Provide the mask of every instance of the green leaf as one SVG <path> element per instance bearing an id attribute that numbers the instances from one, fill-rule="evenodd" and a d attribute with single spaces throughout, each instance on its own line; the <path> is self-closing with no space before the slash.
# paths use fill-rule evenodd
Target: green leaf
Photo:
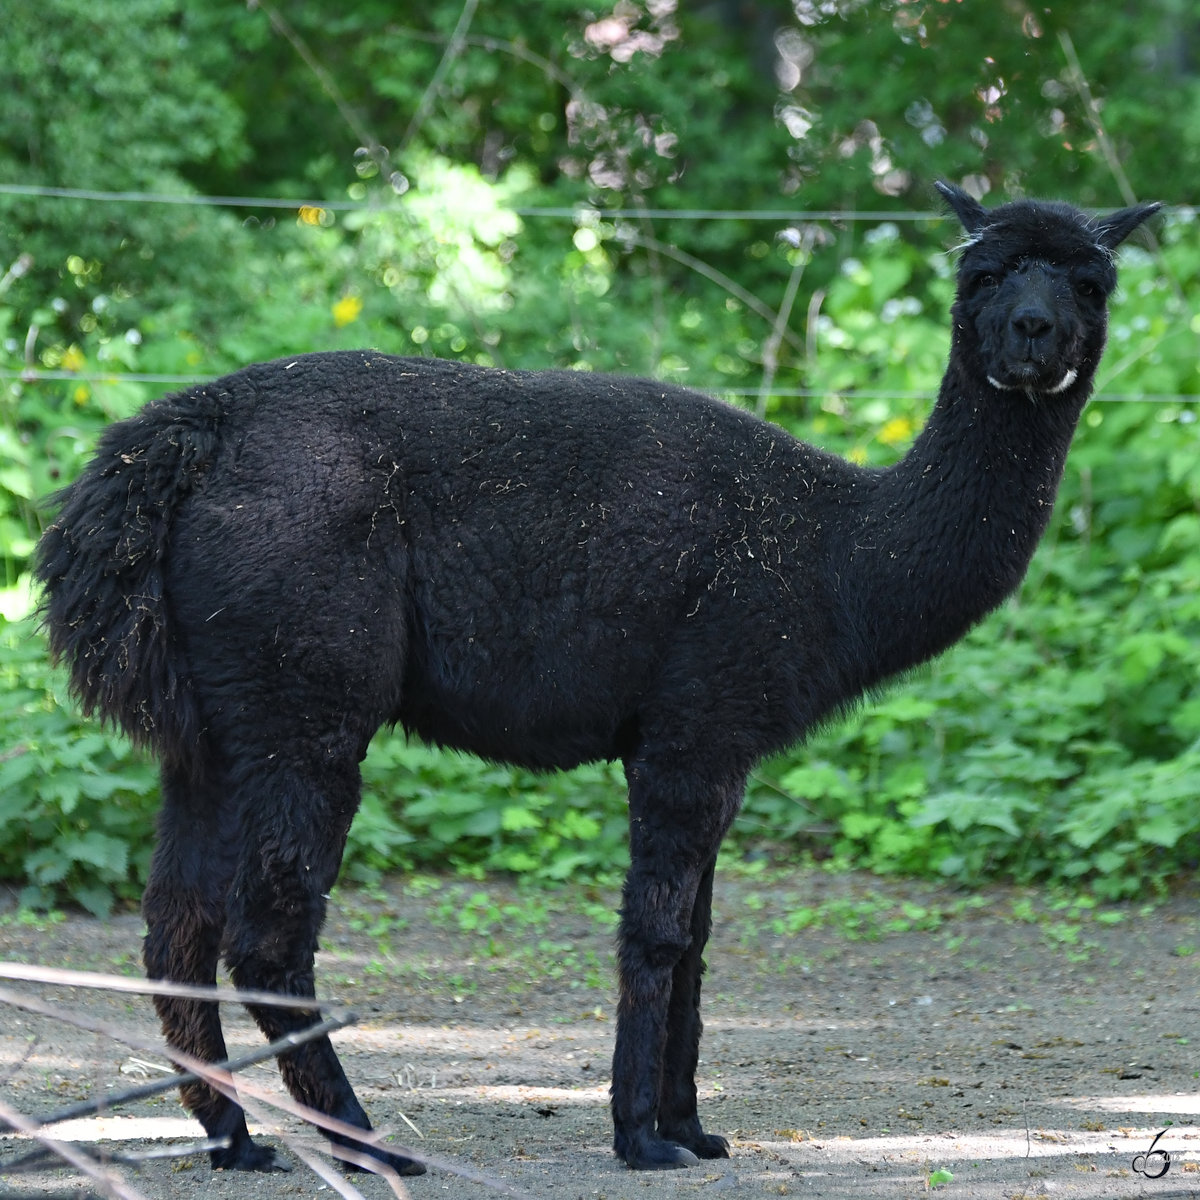
<path id="1" fill-rule="evenodd" d="M 1166 814 L 1160 814 L 1150 819 L 1137 823 L 1137 833 L 1140 839 L 1154 845 L 1166 848 L 1174 847 L 1185 831 L 1182 825 L 1172 817 Z"/>
<path id="2" fill-rule="evenodd" d="M 539 817 L 525 808 L 509 805 L 502 810 L 500 827 L 506 832 L 516 832 L 524 830 L 538 829 L 543 827 L 544 821 Z"/>

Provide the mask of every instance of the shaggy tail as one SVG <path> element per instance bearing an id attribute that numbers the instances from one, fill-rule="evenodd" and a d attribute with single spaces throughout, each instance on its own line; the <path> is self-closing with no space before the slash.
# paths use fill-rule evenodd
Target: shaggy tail
<path id="1" fill-rule="evenodd" d="M 41 614 L 54 660 L 67 664 L 73 691 L 86 714 L 97 714 L 120 727 L 135 742 L 170 760 L 197 747 L 201 724 L 178 647 L 173 643 L 169 606 L 164 595 L 164 565 L 176 507 L 201 481 L 216 452 L 219 412 L 211 399 L 198 392 L 163 398 L 104 432 L 92 461 L 76 481 L 53 498 L 60 511 L 37 545 L 35 574 L 45 589 Z"/>

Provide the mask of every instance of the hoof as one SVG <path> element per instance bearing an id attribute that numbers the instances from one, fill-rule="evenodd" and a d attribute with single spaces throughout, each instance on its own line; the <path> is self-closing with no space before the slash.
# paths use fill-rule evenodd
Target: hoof
<path id="1" fill-rule="evenodd" d="M 675 1126 L 660 1123 L 657 1134 L 664 1140 L 675 1143 L 690 1151 L 700 1159 L 729 1158 L 729 1143 L 724 1137 L 704 1133 L 696 1119 L 689 1123 Z"/>
<path id="2" fill-rule="evenodd" d="M 690 1150 L 674 1142 L 656 1137 L 645 1141 L 625 1151 L 616 1151 L 632 1170 L 663 1170 L 680 1169 L 698 1165 L 700 1159 Z"/>
<path id="3" fill-rule="evenodd" d="M 729 1158 L 730 1150 L 728 1140 L 718 1135 L 702 1134 L 699 1140 L 695 1142 L 689 1141 L 686 1147 L 701 1159 Z"/>
<path id="4" fill-rule="evenodd" d="M 361 1157 L 362 1161 L 353 1162 L 348 1159 L 341 1159 L 343 1170 L 347 1173 L 379 1173 L 374 1171 L 371 1164 L 372 1160 L 383 1168 L 393 1170 L 398 1176 L 411 1177 L 426 1174 L 425 1163 L 376 1147 L 347 1143 L 336 1147 L 335 1152 L 340 1158 L 343 1153 L 353 1153 Z"/>
<path id="5" fill-rule="evenodd" d="M 275 1148 L 258 1145 L 248 1138 L 243 1138 L 232 1146 L 211 1152 L 211 1163 L 214 1170 L 234 1170 L 267 1173 L 292 1171 L 291 1162 Z"/>

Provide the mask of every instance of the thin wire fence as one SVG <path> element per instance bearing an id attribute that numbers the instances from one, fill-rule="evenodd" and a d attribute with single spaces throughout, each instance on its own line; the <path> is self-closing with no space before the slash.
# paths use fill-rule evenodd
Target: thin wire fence
<path id="1" fill-rule="evenodd" d="M 512 211 L 522 218 L 635 220 L 642 219 L 693 221 L 756 221 L 791 224 L 813 222 L 879 223 L 889 221 L 901 223 L 937 222 L 947 219 L 941 210 L 843 210 L 835 209 L 605 208 L 589 204 L 572 206 L 515 206 Z M 392 200 L 381 194 L 365 200 L 240 196 L 108 190 L 26 184 L 0 184 L 0 196 L 156 205 L 182 205 L 299 211 L 305 209 L 339 212 L 377 212 Z M 1196 207 L 1175 205 L 1161 210 L 1168 215 L 1191 216 L 1197 212 Z"/>
<path id="2" fill-rule="evenodd" d="M 602 221 L 676 220 L 683 222 L 733 221 L 773 223 L 792 227 L 805 224 L 932 223 L 945 220 L 945 213 L 932 210 L 847 210 L 604 208 L 582 203 L 576 206 L 515 206 L 512 211 L 521 218 L 571 220 L 582 226 Z M 284 211 L 378 212 L 392 206 L 402 213 L 398 192 L 380 188 L 367 200 L 308 199 L 106 190 L 24 184 L 0 184 L 0 196 L 137 205 L 187 205 Z M 690 383 L 699 390 L 731 399 L 756 399 L 761 407 L 767 397 L 820 400 L 834 395 L 845 401 L 919 401 L 933 399 L 937 385 L 913 390 L 854 388 L 839 390 L 777 385 L 772 376 L 757 386 L 736 386 L 714 381 Z M 27 384 L 66 382 L 101 385 L 120 382 L 182 388 L 220 376 L 222 369 L 186 373 L 68 371 L 30 366 L 0 369 L 0 379 Z M 1094 402 L 1178 405 L 1200 402 L 1200 396 L 1178 393 L 1131 393 L 1100 390 L 1092 398 Z M 1187 218 L 1197 211 L 1186 205 L 1165 209 Z M 673 256 L 698 269 L 704 266 L 676 249 Z M 656 241 L 659 250 L 672 249 Z"/>
<path id="3" fill-rule="evenodd" d="M 303 219 L 305 211 L 355 213 L 395 212 L 401 220 L 412 220 L 401 198 L 410 184 L 387 150 L 352 105 L 316 51 L 269 0 L 253 0 L 276 34 L 290 45 L 359 143 L 359 153 L 376 164 L 383 182 L 362 199 L 308 199 L 100 189 L 20 183 L 0 183 L 0 195 L 20 199 L 139 205 L 167 205 L 293 212 Z M 662 283 L 658 257 L 664 253 L 717 283 L 733 296 L 742 294 L 735 283 L 696 258 L 649 235 L 649 222 L 752 222 L 813 229 L 818 225 L 923 224 L 946 220 L 941 210 L 888 210 L 668 208 L 649 207 L 635 190 L 633 207 L 604 208 L 595 204 L 514 206 L 512 212 L 524 220 L 568 220 L 582 226 L 602 221 L 623 222 L 638 231 L 625 240 L 648 250 L 657 287 L 655 329 L 661 319 Z M 841 390 L 775 386 L 775 351 L 778 341 L 791 335 L 785 327 L 803 265 L 794 265 L 783 307 L 778 313 L 754 297 L 741 296 L 772 328 L 764 347 L 763 377 L 758 386 L 744 387 L 696 380 L 693 387 L 732 399 L 754 398 L 761 414 L 768 398 L 822 399 L 834 395 L 844 401 L 919 401 L 932 398 L 937 386 L 916 390 L 853 388 Z M 582 86 L 544 57 L 513 43 L 471 31 L 478 0 L 466 0 L 451 35 L 410 31 L 414 37 L 444 43 L 444 52 L 404 133 L 401 150 L 411 142 L 436 105 L 448 66 L 469 47 L 511 55 L 536 65 L 578 100 L 586 99 Z M 71 372 L 33 367 L 32 362 L 24 369 L 0 369 L 0 378 L 27 384 L 68 381 L 97 384 L 120 381 L 177 388 L 215 377 L 219 370 L 188 374 Z M 1059 37 L 1066 64 L 1126 203 L 1133 203 L 1133 191 L 1116 161 L 1107 130 L 1070 38 L 1064 34 Z M 1120 393 L 1100 390 L 1092 399 L 1104 403 L 1190 404 L 1199 397 L 1174 393 Z M 1169 206 L 1165 212 L 1191 219 L 1197 211 L 1192 206 Z M 477 327 L 481 324 L 467 297 L 455 296 Z M 1182 291 L 1168 269 L 1177 299 L 1183 300 Z M 1155 254 L 1161 263 L 1161 249 L 1152 238 Z"/>

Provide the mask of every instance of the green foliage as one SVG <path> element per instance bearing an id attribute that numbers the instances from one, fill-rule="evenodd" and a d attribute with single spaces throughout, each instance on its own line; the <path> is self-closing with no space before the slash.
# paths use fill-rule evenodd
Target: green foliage
<path id="1" fill-rule="evenodd" d="M 136 893 L 144 876 L 156 790 L 155 772 L 117 737 L 77 718 L 29 620 L 28 562 L 43 519 L 39 500 L 75 476 L 101 429 L 157 393 L 138 373 L 200 376 L 298 350 L 366 345 L 508 365 L 628 370 L 749 396 L 773 373 L 764 411 L 797 434 L 867 464 L 893 462 L 922 423 L 946 357 L 952 276 L 946 223 L 716 220 L 618 215 L 665 208 L 929 208 L 931 178 L 975 176 L 975 185 L 1111 204 L 1118 192 L 1092 126 L 1099 115 L 1131 177 L 1164 201 L 1186 199 L 1198 80 L 1170 52 L 1179 6 L 1160 0 L 1130 17 L 1075 0 L 1032 15 L 998 6 L 765 2 L 750 23 L 736 4 L 585 11 L 567 1 L 480 11 L 453 54 L 446 50 L 463 7 L 438 1 L 399 19 L 386 0 L 364 0 L 338 15 L 317 0 L 281 5 L 286 37 L 261 5 L 232 7 L 191 0 L 51 0 L 0 25 L 0 183 L 351 200 L 358 211 L 316 207 L 276 211 L 0 196 L 0 689 L 0 877 L 20 881 L 31 904 L 70 899 L 96 910 Z M 761 769 L 730 840 L 734 856 L 813 854 L 836 862 L 973 883 L 988 877 L 1060 881 L 1108 898 L 1132 895 L 1194 866 L 1200 774 L 1200 428 L 1196 404 L 1108 401 L 1090 407 L 1070 458 L 1055 519 L 1021 595 L 938 663 Z M 381 734 L 364 764 L 365 797 L 347 848 L 346 875 L 365 882 L 392 868 L 516 872 L 546 880 L 610 877 L 626 862 L 621 772 L 605 765 L 547 777 L 441 753 Z M 1129 397 L 1198 395 L 1196 224 L 1182 213 L 1164 227 L 1156 255 L 1127 247 L 1099 391 Z M 1102 107 L 1089 112 L 1061 35 L 1068 32 Z M 798 283 L 783 334 L 770 346 L 789 283 Z M 598 209 L 595 214 L 546 218 L 531 208 Z M 1173 80 L 1173 104 L 1145 102 Z M 295 49 L 300 42 L 322 63 L 318 75 Z M 22 379 L 26 368 L 66 377 Z"/>
<path id="2" fill-rule="evenodd" d="M 0 623 L 0 686 L 6 700 L 0 711 L 0 841 L 0 877 L 24 882 L 19 901 L 29 907 L 47 907 L 65 897 L 100 915 L 107 911 L 114 899 L 138 896 L 148 865 L 147 837 L 156 803 L 157 773 L 121 739 L 76 717 L 62 692 L 62 678 L 47 667 L 44 649 L 28 622 Z"/>
<path id="3" fill-rule="evenodd" d="M 244 158 L 243 114 L 213 78 L 213 67 L 227 55 L 220 40 L 191 40 L 187 7 L 174 0 L 48 0 L 41 7 L 13 6 L 0 27 L 0 89 L 8 99 L 0 112 L 0 182 L 86 189 L 188 192 L 187 171 L 196 162 L 219 161 L 232 165 Z M 206 208 L 125 207 L 68 198 L 50 203 L 36 197 L 0 195 L 0 272 L 23 254 L 29 267 L 12 285 L 11 297 L 25 322 L 60 332 L 82 320 L 104 326 L 169 303 L 181 279 L 187 279 L 196 311 L 224 324 L 234 317 L 222 300 L 232 294 L 231 257 L 250 242 L 235 216 Z M 191 264 L 207 260 L 204 274 L 197 274 Z"/>
<path id="4" fill-rule="evenodd" d="M 749 829 L 805 835 L 818 852 L 885 871 L 940 874 L 968 885 L 982 878 L 1084 880 L 1102 898 L 1131 896 L 1193 866 L 1200 817 L 1193 800 L 1200 786 L 1200 429 L 1194 404 L 1093 403 L 1071 453 L 1054 523 L 1018 598 L 915 680 L 826 731 L 798 753 L 775 763 L 750 793 L 743 820 Z M 1196 392 L 1195 345 L 1180 317 L 1187 309 L 1166 284 L 1173 278 L 1186 294 L 1200 284 L 1192 242 L 1195 226 L 1189 219 L 1168 228 L 1161 262 L 1132 250 L 1123 263 L 1124 291 L 1114 311 L 1112 342 L 1099 387 L 1137 393 L 1144 372 L 1157 392 L 1184 395 Z M 851 446 L 861 458 L 874 452 L 862 431 Z M 872 269 L 870 258 L 851 268 L 861 287 Z"/>
<path id="5" fill-rule="evenodd" d="M 389 866 L 436 866 L 469 872 L 496 870 L 537 876 L 550 882 L 580 875 L 599 879 L 619 872 L 628 861 L 619 769 L 606 765 L 586 766 L 568 774 L 539 775 L 409 744 L 399 735 L 377 737 L 363 766 L 364 808 L 353 829 L 347 859 L 351 877 L 366 879 Z"/>

